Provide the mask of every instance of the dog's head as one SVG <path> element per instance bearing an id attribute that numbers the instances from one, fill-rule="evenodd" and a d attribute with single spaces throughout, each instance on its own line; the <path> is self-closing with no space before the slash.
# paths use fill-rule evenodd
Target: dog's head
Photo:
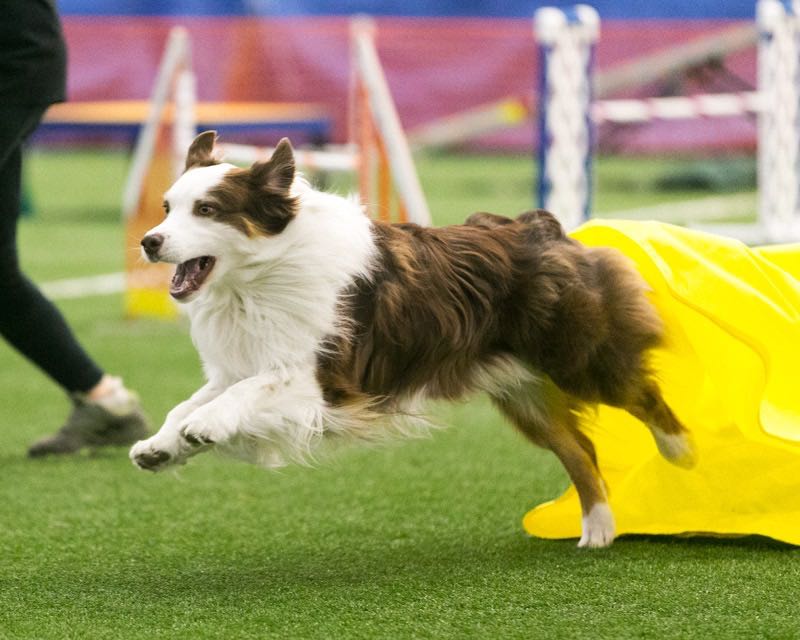
<path id="1" fill-rule="evenodd" d="M 162 261 L 178 265 L 169 290 L 176 300 L 187 302 L 222 278 L 225 273 L 247 264 L 249 259 L 263 248 L 263 243 L 281 233 L 292 220 L 296 211 L 296 199 L 289 194 L 295 174 L 295 165 L 292 147 L 287 139 L 281 139 L 269 161 L 255 163 L 248 170 L 218 161 L 214 154 L 215 132 L 207 131 L 195 138 L 188 151 L 185 172 L 164 195 L 165 220 L 148 232 L 141 241 L 143 257 L 152 262 Z"/>

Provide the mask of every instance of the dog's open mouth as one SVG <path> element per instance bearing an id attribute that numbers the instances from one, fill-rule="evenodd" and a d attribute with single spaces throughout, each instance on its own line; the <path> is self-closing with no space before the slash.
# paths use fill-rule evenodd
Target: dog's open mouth
<path id="1" fill-rule="evenodd" d="M 200 288 L 212 270 L 216 260 L 213 256 L 202 256 L 178 264 L 170 285 L 170 294 L 177 300 L 182 300 Z"/>

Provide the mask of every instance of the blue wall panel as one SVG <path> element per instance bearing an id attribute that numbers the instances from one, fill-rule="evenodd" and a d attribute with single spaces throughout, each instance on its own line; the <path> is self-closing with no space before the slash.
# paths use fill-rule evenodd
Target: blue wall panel
<path id="1" fill-rule="evenodd" d="M 532 2 L 528 0 L 438 0 L 434 2 L 423 0 L 384 0 L 380 1 L 358 0 L 57 0 L 61 11 L 65 15 L 246 15 L 273 16 L 322 15 L 348 15 L 356 13 L 367 13 L 371 15 L 529 17 L 539 5 L 568 6 L 576 3 L 556 0 L 551 2 Z M 622 19 L 661 18 L 726 18 L 749 19 L 754 16 L 754 0 L 677 0 L 670 2 L 647 0 L 598 0 L 589 3 L 598 9 L 602 18 Z"/>

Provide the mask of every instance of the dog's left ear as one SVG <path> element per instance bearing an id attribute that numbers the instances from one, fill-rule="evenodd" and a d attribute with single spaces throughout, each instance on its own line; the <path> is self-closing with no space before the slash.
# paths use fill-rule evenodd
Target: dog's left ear
<path id="1" fill-rule="evenodd" d="M 210 166 L 219 163 L 213 152 L 215 142 L 217 138 L 217 131 L 209 130 L 201 133 L 194 139 L 189 148 L 187 155 L 185 167 L 185 172 L 191 168 L 196 167 Z"/>
<path id="2" fill-rule="evenodd" d="M 278 144 L 269 161 L 254 164 L 251 168 L 251 175 L 258 185 L 273 194 L 283 196 L 288 196 L 295 174 L 295 162 L 293 149 L 291 144 L 287 138 L 282 138 Z"/>

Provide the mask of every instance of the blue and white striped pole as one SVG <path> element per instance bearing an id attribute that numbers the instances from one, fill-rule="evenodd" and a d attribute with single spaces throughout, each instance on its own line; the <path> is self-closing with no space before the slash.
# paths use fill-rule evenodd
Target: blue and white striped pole
<path id="1" fill-rule="evenodd" d="M 539 206 L 549 210 L 557 216 L 567 229 L 574 229 L 589 217 L 591 208 L 593 126 L 591 114 L 594 50 L 599 34 L 600 20 L 595 9 L 587 5 L 578 5 L 566 9 L 547 7 L 537 10 L 534 20 L 534 34 L 540 46 L 540 56 L 538 126 L 539 133 L 538 164 L 539 172 L 537 193 Z"/>
<path id="2" fill-rule="evenodd" d="M 759 114 L 758 150 L 759 222 L 763 236 L 757 241 L 778 242 L 795 242 L 800 240 L 800 2 L 796 0 L 758 0 L 756 13 L 759 32 L 758 61 L 758 90 L 764 105 Z"/>

